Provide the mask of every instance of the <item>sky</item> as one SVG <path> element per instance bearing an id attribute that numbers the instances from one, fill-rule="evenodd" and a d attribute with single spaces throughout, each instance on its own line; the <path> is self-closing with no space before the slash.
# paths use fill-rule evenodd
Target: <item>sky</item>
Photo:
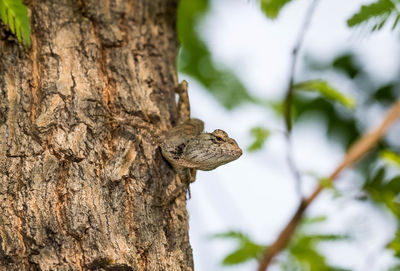
<path id="1" fill-rule="evenodd" d="M 196 182 L 191 185 L 191 198 L 188 202 L 190 221 L 190 235 L 196 270 L 230 270 L 234 271 L 255 270 L 256 264 L 252 262 L 232 267 L 221 267 L 221 260 L 235 247 L 233 242 L 210 239 L 210 235 L 231 230 L 239 230 L 247 233 L 256 241 L 266 243 L 272 242 L 290 218 L 297 206 L 299 199 L 292 176 L 288 169 L 285 156 L 286 144 L 281 132 L 284 128 L 282 121 L 276 118 L 273 113 L 249 105 L 230 111 L 226 110 L 193 79 L 181 76 L 189 82 L 189 93 L 193 117 L 200 118 L 205 122 L 206 130 L 223 129 L 245 150 L 251 143 L 250 131 L 252 127 L 261 125 L 274 131 L 262 151 L 251 153 L 246 151 L 238 160 L 208 172 L 198 172 Z M 284 8 L 278 19 L 273 21 L 267 19 L 261 12 L 256 1 L 240 0 L 212 0 L 212 9 L 198 29 L 205 39 L 217 61 L 233 70 L 251 92 L 258 96 L 271 100 L 281 99 L 287 86 L 291 52 L 310 1 L 298 0 Z M 341 52 L 352 49 L 359 52 L 365 68 L 377 76 L 376 80 L 386 81 L 398 74 L 400 49 L 397 33 L 386 30 L 370 35 L 362 35 L 360 30 L 348 29 L 346 21 L 362 4 L 372 2 L 357 0 L 321 0 L 312 19 L 300 56 L 296 74 L 300 75 L 304 56 L 311 55 L 319 60 L 329 61 Z M 356 229 L 354 239 L 350 244 L 325 245 L 321 247 L 331 262 L 356 271 L 375 271 L 386 270 L 392 259 L 389 252 L 382 252 L 382 248 L 389 241 L 395 230 L 392 218 L 373 207 L 344 198 L 332 202 L 332 193 L 323 193 L 308 211 L 310 215 L 328 214 L 328 221 L 322 229 L 327 233 L 345 233 L 349 230 Z M 293 132 L 293 156 L 301 172 L 311 172 L 320 176 L 327 176 L 343 158 L 344 151 L 340 146 L 326 140 L 325 127 L 311 123 L 296 126 Z M 350 189 L 358 186 L 350 181 L 357 178 L 356 173 L 350 171 L 343 173 L 338 181 L 338 188 Z M 303 193 L 308 194 L 316 184 L 312 178 L 305 178 L 303 185 Z M 355 92 L 351 85 L 344 83 L 336 87 L 351 96 Z M 378 122 L 383 113 L 378 110 L 366 125 L 366 129 Z"/>

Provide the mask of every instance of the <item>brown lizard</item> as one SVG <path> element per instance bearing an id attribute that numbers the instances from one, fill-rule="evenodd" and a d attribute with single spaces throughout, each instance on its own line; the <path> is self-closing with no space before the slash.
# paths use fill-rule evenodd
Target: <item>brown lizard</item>
<path id="1" fill-rule="evenodd" d="M 162 155 L 170 162 L 176 172 L 184 183 L 194 182 L 195 178 L 195 174 L 196 170 L 202 170 L 207 171 L 212 170 L 222 165 L 237 159 L 242 155 L 242 151 L 234 139 L 230 138 L 223 130 L 217 129 L 210 133 L 203 132 L 204 126 L 203 121 L 194 118 L 190 118 L 190 106 L 188 96 L 188 85 L 186 81 L 182 81 L 176 89 L 176 91 L 179 95 L 178 106 L 179 120 L 178 125 L 168 131 L 161 137 L 160 146 L 162 151 Z"/>

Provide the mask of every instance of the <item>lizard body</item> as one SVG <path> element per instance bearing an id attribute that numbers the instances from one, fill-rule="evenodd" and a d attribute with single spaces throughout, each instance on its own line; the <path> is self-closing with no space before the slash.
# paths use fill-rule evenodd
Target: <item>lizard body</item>
<path id="1" fill-rule="evenodd" d="M 195 181 L 195 170 L 204 170 L 206 171 L 214 169 L 221 165 L 225 164 L 237 159 L 242 155 L 242 151 L 234 139 L 230 138 L 223 130 L 218 129 L 210 133 L 203 132 L 204 126 L 203 121 L 194 118 L 190 118 L 190 108 L 187 90 L 187 81 L 182 81 L 175 91 L 179 94 L 178 107 L 179 120 L 178 125 L 166 132 L 161 138 L 160 146 L 162 151 L 162 155 L 167 159 L 183 182 L 187 183 Z"/>

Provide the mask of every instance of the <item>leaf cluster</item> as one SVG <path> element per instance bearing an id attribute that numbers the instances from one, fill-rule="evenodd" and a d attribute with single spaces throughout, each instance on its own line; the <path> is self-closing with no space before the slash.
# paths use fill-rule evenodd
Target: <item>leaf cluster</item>
<path id="1" fill-rule="evenodd" d="M 254 242 L 246 235 L 241 232 L 237 231 L 231 231 L 227 232 L 213 235 L 213 238 L 224 239 L 229 239 L 237 241 L 237 248 L 227 255 L 223 260 L 222 265 L 233 265 L 242 263 L 254 259 L 258 259 L 262 254 L 262 252 L 267 248 Z"/>
<path id="2" fill-rule="evenodd" d="M 383 150 L 382 152 L 381 150 L 380 157 L 384 160 L 388 162 L 388 163 L 396 166 L 400 168 L 400 156 L 395 152 L 388 150 Z"/>
<path id="3" fill-rule="evenodd" d="M 400 228 L 399 228 L 396 233 L 394 239 L 388 244 L 388 248 L 394 251 L 396 257 L 400 259 Z M 400 266 L 400 265 L 397 267 L 398 269 Z"/>
<path id="4" fill-rule="evenodd" d="M 398 229 L 393 239 L 386 247 L 394 252 L 394 256 L 400 261 L 400 175 L 393 177 L 388 177 L 387 171 L 384 167 L 380 167 L 376 172 L 367 177 L 366 181 L 363 187 L 363 189 L 367 194 L 369 196 L 369 200 L 383 207 L 391 212 L 397 220 Z M 395 158 L 396 163 L 400 157 L 396 154 L 391 152 L 390 155 L 390 159 Z M 400 265 L 399 265 L 392 268 L 391 270 L 397 270 Z"/>
<path id="5" fill-rule="evenodd" d="M 368 176 L 363 188 L 364 191 L 366 191 L 373 201 L 388 208 L 397 218 L 400 223 L 400 202 L 398 197 L 400 196 L 400 175 L 392 178 L 387 179 L 386 169 L 382 166 L 374 175 Z"/>
<path id="6" fill-rule="evenodd" d="M 319 271 L 329 270 L 333 271 L 346 270 L 338 267 L 331 266 L 327 261 L 324 255 L 318 251 L 318 245 L 323 242 L 341 241 L 347 238 L 345 236 L 335 235 L 307 235 L 297 234 L 293 239 L 286 252 L 287 254 L 287 258 L 282 264 L 283 270 L 295 270 L 302 271 L 300 270 Z"/>
<path id="7" fill-rule="evenodd" d="M 301 271 L 306 270 L 311 271 L 328 270 L 333 271 L 346 270 L 341 268 L 332 266 L 328 263 L 324 255 L 318 251 L 318 245 L 323 243 L 347 240 L 348 236 L 344 235 L 330 234 L 315 234 L 309 233 L 310 226 L 327 221 L 325 216 L 316 216 L 318 217 L 306 218 L 303 219 L 299 227 L 293 237 L 288 247 L 285 252 L 286 257 L 278 263 L 284 271 Z"/>
<path id="8" fill-rule="evenodd" d="M 263 146 L 265 142 L 270 135 L 270 131 L 264 128 L 260 127 L 255 127 L 250 130 L 251 135 L 254 137 L 254 140 L 252 144 L 248 147 L 248 151 L 252 152 L 253 151 L 260 150 Z"/>
<path id="9" fill-rule="evenodd" d="M 322 116 L 321 119 L 326 127 L 328 137 L 335 140 L 343 145 L 346 150 L 351 144 L 365 132 L 363 117 L 370 107 L 378 107 L 385 108 L 399 97 L 400 83 L 396 78 L 380 85 L 376 82 L 372 81 L 373 76 L 366 71 L 355 53 L 350 52 L 346 52 L 327 62 L 319 62 L 307 57 L 307 63 L 305 73 L 320 73 L 322 77 L 327 72 L 334 74 L 343 82 L 348 84 L 354 86 L 354 93 L 358 98 L 357 110 L 352 110 L 355 103 L 353 99 L 340 93 L 338 90 L 332 87 L 333 83 L 326 83 L 312 82 L 311 87 L 307 80 L 305 84 L 301 83 L 301 88 L 312 88 L 312 83 L 320 87 L 320 95 L 316 96 L 304 95 L 303 91 L 295 91 L 294 105 L 294 123 L 312 121 L 316 121 L 309 116 Z M 360 169 L 364 172 L 366 172 L 364 167 L 367 162 L 369 164 L 378 159 L 378 153 L 372 153 L 369 159 L 362 161 Z M 386 139 L 379 144 L 378 149 L 391 149 L 392 147 Z"/>
<path id="10" fill-rule="evenodd" d="M 286 5 L 292 1 L 293 0 L 261 0 L 261 9 L 265 14 L 268 18 L 273 19 L 277 18 L 282 8 Z"/>
<path id="11" fill-rule="evenodd" d="M 340 103 L 346 107 L 350 108 L 354 108 L 355 107 L 355 103 L 354 99 L 345 95 L 340 92 L 326 81 L 324 80 L 319 79 L 315 80 L 310 80 L 303 82 L 298 83 L 293 86 L 293 88 L 297 91 L 307 91 L 316 92 L 320 94 L 320 95 L 328 100 L 335 101 Z"/>
<path id="12" fill-rule="evenodd" d="M 2 21 L 7 25 L 8 25 L 12 33 L 16 35 L 19 42 L 21 42 L 27 47 L 29 47 L 31 43 L 30 34 L 30 23 L 27 8 L 22 2 L 21 0 L 0 0 L 0 13 Z"/>
<path id="13" fill-rule="evenodd" d="M 329 242 L 347 240 L 347 236 L 331 234 L 307 234 L 308 226 L 318 223 L 324 222 L 327 218 L 323 217 L 314 217 L 312 218 L 303 219 L 299 228 L 296 232 L 288 247 L 285 251 L 284 258 L 280 258 L 278 263 L 282 270 L 298 271 L 309 270 L 307 271 L 341 270 L 345 270 L 340 268 L 331 266 L 326 260 L 325 256 L 318 251 L 318 244 L 325 242 Z M 237 247 L 223 259 L 222 265 L 234 265 L 243 263 L 252 260 L 258 260 L 262 254 L 269 246 L 259 244 L 250 239 L 246 234 L 238 231 L 230 231 L 228 232 L 214 235 L 213 238 L 233 240 L 237 241 Z"/>
<path id="14" fill-rule="evenodd" d="M 348 27 L 353 27 L 358 26 L 364 24 L 372 24 L 371 31 L 381 30 L 388 20 L 392 18 L 393 22 L 392 29 L 395 29 L 397 26 L 400 18 L 400 14 L 396 8 L 397 0 L 378 0 L 378 1 L 365 5 L 361 6 L 358 12 L 353 15 L 352 17 L 347 20 Z"/>
<path id="15" fill-rule="evenodd" d="M 392 30 L 397 29 L 400 18 L 400 13 L 398 9 L 400 2 L 399 0 L 377 0 L 377 1 L 361 6 L 360 9 L 347 20 L 347 25 L 350 27 L 354 27 L 364 25 L 369 25 L 371 31 L 377 31 L 381 30 L 388 21 L 392 21 Z M 261 9 L 269 19 L 276 19 L 283 8 L 294 0 L 260 0 Z"/>

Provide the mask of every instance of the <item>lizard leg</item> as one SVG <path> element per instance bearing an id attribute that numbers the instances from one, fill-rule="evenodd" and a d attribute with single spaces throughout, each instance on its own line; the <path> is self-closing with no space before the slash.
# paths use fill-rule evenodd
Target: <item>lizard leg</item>
<path id="1" fill-rule="evenodd" d="M 188 168 L 174 167 L 176 173 L 178 174 L 181 181 L 181 183 L 185 184 L 189 184 L 191 181 L 191 169 Z"/>
<path id="2" fill-rule="evenodd" d="M 178 174 L 180 181 L 177 186 L 172 192 L 168 194 L 166 199 L 162 200 L 159 204 L 156 204 L 156 206 L 164 206 L 176 201 L 174 200 L 184 193 L 188 192 L 188 198 L 190 199 L 191 197 L 189 184 L 194 181 L 195 176 L 191 175 L 194 173 L 194 175 L 196 171 L 195 169 L 183 168 L 177 167 L 179 168 L 174 168 L 175 172 Z"/>
<path id="3" fill-rule="evenodd" d="M 178 103 L 178 112 L 179 122 L 184 122 L 190 119 L 190 106 L 188 94 L 188 85 L 187 81 L 183 80 L 177 87 L 175 90 L 176 94 L 177 92 L 179 96 Z"/>
<path id="4" fill-rule="evenodd" d="M 195 181 L 196 177 L 196 171 L 197 173 L 196 169 L 192 168 L 190 170 L 190 183 L 193 183 Z"/>
<path id="5" fill-rule="evenodd" d="M 180 169 L 175 169 L 178 174 L 181 181 L 181 184 L 175 189 L 171 195 L 174 199 L 178 196 L 183 192 L 187 191 L 189 200 L 191 197 L 190 187 L 190 183 L 192 183 L 195 181 L 196 173 L 196 169 L 192 168 L 178 168 Z"/>

